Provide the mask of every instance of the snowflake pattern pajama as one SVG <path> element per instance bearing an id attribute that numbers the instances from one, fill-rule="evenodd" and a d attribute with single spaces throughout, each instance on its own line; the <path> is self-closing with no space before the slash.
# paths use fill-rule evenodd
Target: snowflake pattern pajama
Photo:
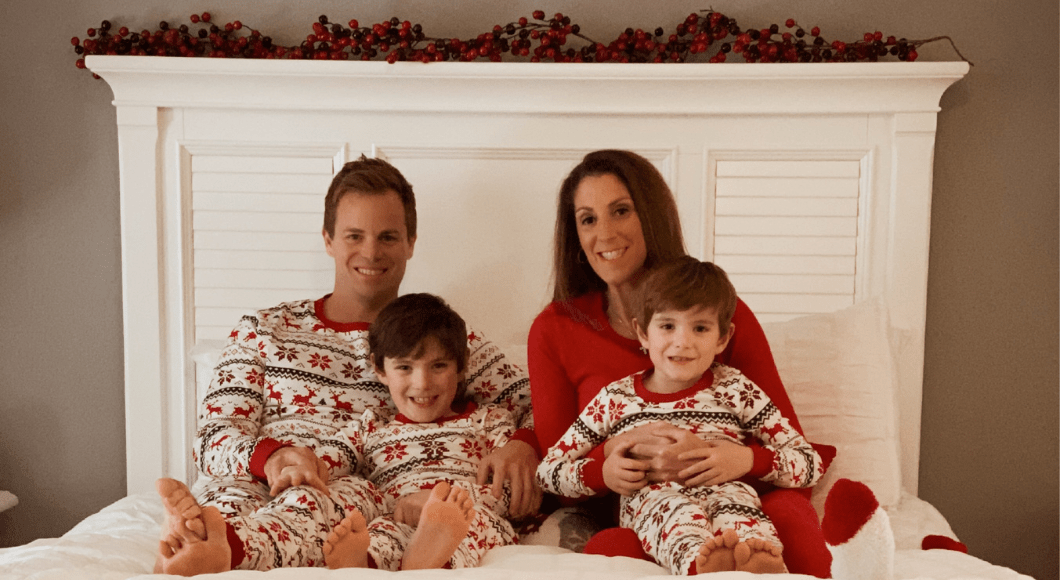
<path id="1" fill-rule="evenodd" d="M 643 379 L 650 370 L 634 374 L 608 385 L 584 408 L 573 425 L 546 454 L 536 474 L 545 491 L 571 497 L 582 497 L 607 492 L 602 483 L 587 484 L 584 475 L 591 451 L 611 437 L 655 421 L 666 421 L 708 440 L 719 439 L 742 443 L 753 439 L 761 443 L 770 460 L 760 479 L 782 487 L 804 487 L 814 485 L 824 473 L 822 460 L 807 441 L 785 419 L 765 394 L 738 370 L 716 362 L 698 383 L 679 393 L 665 394 L 652 393 L 644 388 Z M 742 541 L 755 536 L 777 543 L 776 530 L 762 511 L 757 494 L 751 487 L 738 481 L 717 486 L 684 488 L 676 484 L 651 485 L 621 500 L 620 525 L 634 529 L 646 551 L 675 574 L 686 574 L 706 536 L 733 527 Z"/>
<path id="2" fill-rule="evenodd" d="M 337 324 L 323 317 L 323 299 L 285 303 L 244 317 L 230 334 L 201 405 L 194 454 L 202 476 L 192 489 L 202 505 L 214 505 L 228 517 L 230 544 L 237 537 L 246 556 L 238 568 L 265 570 L 278 566 L 324 566 L 319 549 L 327 535 L 352 506 L 369 518 L 384 513 L 375 487 L 359 476 L 362 471 L 343 429 L 370 407 L 392 408 L 387 389 L 377 378 L 371 363 L 367 339 L 368 323 Z M 511 412 L 522 428 L 512 438 L 533 442 L 529 386 L 523 370 L 509 362 L 497 347 L 472 330 L 467 340 L 470 351 L 467 396 L 474 402 L 495 404 Z M 271 499 L 264 481 L 264 462 L 275 449 L 289 445 L 310 447 L 330 467 L 329 497 L 306 487 L 297 487 Z"/>
<path id="3" fill-rule="evenodd" d="M 371 520 L 368 527 L 370 538 L 369 553 L 378 569 L 399 571 L 404 551 L 411 539 L 415 528 L 395 521 L 391 515 L 398 500 L 403 496 L 431 489 L 442 480 L 467 490 L 477 512 L 466 537 L 457 548 L 447 567 L 452 568 L 474 567 L 489 549 L 518 542 L 515 531 L 506 519 L 510 502 L 510 491 L 506 486 L 504 496 L 499 500 L 491 494 L 490 486 L 475 484 L 479 462 L 493 450 L 504 445 L 515 431 L 515 423 L 509 411 L 489 405 L 478 406 L 470 402 L 460 415 L 437 422 L 415 423 L 388 410 L 367 410 L 361 420 L 353 422 L 348 431 L 354 451 L 365 466 L 369 479 L 377 485 L 385 499 L 388 515 Z"/>

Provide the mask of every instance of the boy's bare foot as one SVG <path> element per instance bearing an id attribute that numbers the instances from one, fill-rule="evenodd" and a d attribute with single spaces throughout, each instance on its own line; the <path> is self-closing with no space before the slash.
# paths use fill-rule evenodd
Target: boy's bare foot
<path id="1" fill-rule="evenodd" d="M 471 523 L 476 516 L 472 500 L 465 489 L 451 486 L 446 482 L 441 482 L 434 487 L 421 512 L 417 527 L 409 544 L 405 549 L 402 565 L 402 570 L 441 568 L 449 561 L 456 549 L 466 536 Z"/>
<path id="2" fill-rule="evenodd" d="M 734 550 L 737 571 L 742 571 L 761 574 L 772 573 L 785 573 L 786 569 L 782 557 L 782 549 L 780 545 L 760 538 L 749 538 L 743 542 L 739 543 Z"/>
<path id="3" fill-rule="evenodd" d="M 365 519 L 359 511 L 354 510 L 345 517 L 328 535 L 323 546 L 323 552 L 326 564 L 329 569 L 348 568 L 363 568 L 367 567 L 369 536 Z"/>
<path id="4" fill-rule="evenodd" d="M 226 530 L 226 523 L 217 508 L 211 506 L 201 509 L 201 519 L 205 529 L 205 540 L 188 530 L 184 530 L 184 534 L 173 534 L 164 541 L 159 542 L 161 573 L 185 576 L 191 576 L 199 574 L 223 572 L 231 569 L 231 549 L 228 544 Z"/>
<path id="5" fill-rule="evenodd" d="M 736 570 L 736 563 L 733 551 L 739 542 L 738 537 L 734 529 L 728 529 L 715 536 L 708 536 L 701 547 L 695 561 L 697 574 L 710 572 L 731 571 Z"/>

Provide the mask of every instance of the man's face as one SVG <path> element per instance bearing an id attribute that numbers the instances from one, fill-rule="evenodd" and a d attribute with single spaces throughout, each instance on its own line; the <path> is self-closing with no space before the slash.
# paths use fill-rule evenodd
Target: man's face
<path id="1" fill-rule="evenodd" d="M 408 238 L 403 205 L 398 194 L 392 190 L 381 194 L 347 193 L 337 205 L 333 239 L 325 230 L 323 235 L 327 252 L 335 260 L 336 292 L 351 294 L 365 304 L 384 303 L 395 298 L 404 275 L 407 260 L 412 258 L 415 240 Z"/>

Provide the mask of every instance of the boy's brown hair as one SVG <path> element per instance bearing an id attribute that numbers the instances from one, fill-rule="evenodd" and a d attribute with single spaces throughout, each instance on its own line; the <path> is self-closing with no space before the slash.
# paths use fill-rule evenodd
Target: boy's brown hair
<path id="1" fill-rule="evenodd" d="M 334 177 L 330 185 L 326 196 L 323 228 L 330 238 L 334 238 L 334 230 L 338 204 L 348 194 L 380 195 L 392 190 L 398 194 L 404 208 L 406 232 L 409 241 L 416 238 L 417 219 L 415 198 L 412 186 L 397 169 L 382 159 L 368 158 L 362 154 L 359 159 L 346 163 Z"/>
<path id="2" fill-rule="evenodd" d="M 736 292 L 723 269 L 711 262 L 702 262 L 688 255 L 652 269 L 638 282 L 633 305 L 633 314 L 642 330 L 646 329 L 655 313 L 666 310 L 685 311 L 694 308 L 707 308 L 717 311 L 720 334 L 724 336 L 728 334 L 737 303 Z"/>
<path id="3" fill-rule="evenodd" d="M 369 330 L 368 340 L 373 364 L 382 371 L 385 358 L 420 357 L 425 350 L 427 340 L 433 338 L 449 358 L 457 363 L 458 372 L 462 373 L 466 369 L 468 361 L 467 333 L 465 321 L 439 297 L 425 293 L 414 293 L 398 297 L 381 310 Z M 458 388 L 456 401 L 463 397 L 464 384 Z"/>

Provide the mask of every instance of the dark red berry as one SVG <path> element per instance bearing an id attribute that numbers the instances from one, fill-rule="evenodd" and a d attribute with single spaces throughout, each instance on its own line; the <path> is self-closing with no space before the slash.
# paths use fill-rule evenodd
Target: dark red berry
<path id="1" fill-rule="evenodd" d="M 785 26 L 788 28 L 792 28 L 796 25 L 794 19 L 790 19 L 790 18 L 785 21 Z"/>
<path id="2" fill-rule="evenodd" d="M 820 35 L 820 31 L 819 27 L 815 26 L 811 29 L 811 31 L 810 32 L 812 36 L 816 36 L 815 37 Z"/>
<path id="3" fill-rule="evenodd" d="M 206 12 L 202 13 L 201 18 L 203 22 L 208 23 L 211 21 L 211 15 L 209 12 Z"/>

